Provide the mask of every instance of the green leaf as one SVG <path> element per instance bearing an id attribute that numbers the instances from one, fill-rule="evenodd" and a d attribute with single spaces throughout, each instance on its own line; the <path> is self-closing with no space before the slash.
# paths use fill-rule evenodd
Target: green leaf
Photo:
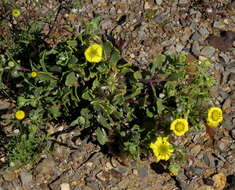
<path id="1" fill-rule="evenodd" d="M 109 59 L 113 48 L 113 46 L 111 42 L 108 41 L 103 43 L 103 47 L 104 53 L 106 58 Z"/>
<path id="2" fill-rule="evenodd" d="M 140 87 L 136 88 L 135 88 L 133 92 L 129 95 L 125 98 L 127 99 L 133 98 L 137 96 L 141 93 L 142 88 Z"/>
<path id="3" fill-rule="evenodd" d="M 71 58 L 70 56 L 68 63 L 70 68 L 71 67 L 72 69 L 73 65 L 77 64 L 78 60 L 76 56 L 72 55 L 71 54 Z"/>
<path id="4" fill-rule="evenodd" d="M 59 65 L 63 66 L 67 65 L 69 58 L 70 55 L 69 54 L 66 50 L 65 52 L 61 52 L 61 53 L 57 55 L 57 59 L 56 64 Z"/>
<path id="5" fill-rule="evenodd" d="M 108 143 L 108 138 L 106 133 L 104 129 L 100 128 L 98 128 L 94 131 L 96 132 L 98 142 L 102 145 L 106 144 L 107 141 Z"/>
<path id="6" fill-rule="evenodd" d="M 46 72 L 40 72 L 39 71 L 38 76 L 37 78 L 42 81 L 54 81 L 58 79 L 51 74 L 52 73 Z"/>
<path id="7" fill-rule="evenodd" d="M 97 119 L 98 123 L 102 125 L 104 127 L 111 130 L 111 128 L 106 119 L 100 114 L 97 116 Z"/>
<path id="8" fill-rule="evenodd" d="M 28 32 L 33 33 L 35 33 L 40 32 L 41 28 L 42 30 L 43 24 L 38 22 L 33 22 L 30 27 L 30 31 Z"/>
<path id="9" fill-rule="evenodd" d="M 134 78 L 138 80 L 138 79 L 142 79 L 142 75 L 140 71 L 136 71 L 135 73 L 134 71 Z"/>
<path id="10" fill-rule="evenodd" d="M 178 72 L 176 73 L 172 73 L 167 79 L 168 81 L 172 81 L 179 80 L 183 78 L 184 74 L 183 72 Z"/>
<path id="11" fill-rule="evenodd" d="M 52 49 L 48 51 L 43 52 L 45 53 L 45 56 L 52 55 L 54 55 L 58 53 L 58 51 L 54 49 Z"/>
<path id="12" fill-rule="evenodd" d="M 55 65 L 51 66 L 47 69 L 51 72 L 61 72 L 62 70 L 63 69 L 59 66 Z"/>
<path id="13" fill-rule="evenodd" d="M 125 103 L 124 102 L 124 95 L 122 92 L 121 94 L 117 94 L 113 97 L 112 102 L 114 105 L 121 104 Z"/>
<path id="14" fill-rule="evenodd" d="M 156 102 L 157 106 L 157 111 L 159 115 L 161 115 L 163 111 L 165 108 L 166 107 L 162 104 L 163 100 L 159 98 L 158 97 Z"/>
<path id="15" fill-rule="evenodd" d="M 85 100 L 92 101 L 93 97 L 92 90 L 88 89 L 90 90 L 86 90 L 82 95 L 82 98 Z"/>
<path id="16" fill-rule="evenodd" d="M 153 118 L 154 116 L 154 115 L 149 109 L 148 107 L 146 110 L 146 114 L 149 118 Z"/>
<path id="17" fill-rule="evenodd" d="M 165 84 L 164 89 L 164 94 L 168 95 L 166 96 L 168 97 L 175 96 L 177 92 L 176 89 L 176 83 L 169 81 Z"/>
<path id="18" fill-rule="evenodd" d="M 134 72 L 134 70 L 130 68 L 126 67 L 120 69 L 122 70 L 120 71 L 122 75 L 123 73 L 123 75 Z"/>
<path id="19" fill-rule="evenodd" d="M 114 114 L 112 115 L 118 119 L 121 119 L 123 116 L 123 112 L 116 110 L 111 114 Z"/>
<path id="20" fill-rule="evenodd" d="M 161 68 L 161 67 L 163 64 L 165 60 L 165 56 L 161 54 L 157 54 L 155 57 L 151 67 L 151 72 L 152 74 L 156 72 L 156 69 Z"/>
<path id="21" fill-rule="evenodd" d="M 98 80 L 99 79 L 95 79 L 93 82 L 92 86 L 92 90 L 94 90 L 99 87 L 100 87 L 101 84 L 100 83 Z"/>
<path id="22" fill-rule="evenodd" d="M 60 113 L 59 108 L 57 105 L 53 105 L 49 108 L 49 112 L 52 114 L 53 118 L 59 118 L 57 117 L 61 116 L 61 111 Z"/>
<path id="23" fill-rule="evenodd" d="M 76 48 L 78 44 L 77 41 L 78 40 L 68 40 L 67 43 L 70 47 L 75 48 Z"/>
<path id="24" fill-rule="evenodd" d="M 29 125 L 28 130 L 29 130 L 29 134 L 30 136 L 34 136 L 36 133 L 38 129 L 39 128 L 35 125 Z"/>
<path id="25" fill-rule="evenodd" d="M 112 114 L 114 110 L 116 110 L 114 106 L 109 103 L 108 101 L 100 100 L 94 100 L 96 101 L 92 101 L 91 103 L 96 111 L 99 112 L 101 112 L 107 115 L 108 115 Z"/>
<path id="26" fill-rule="evenodd" d="M 99 73 L 103 74 L 107 74 L 109 71 L 110 70 L 108 65 L 106 64 L 100 64 L 97 68 L 97 69 L 99 72 Z"/>
<path id="27" fill-rule="evenodd" d="M 72 122 L 71 122 L 70 126 L 72 127 L 77 125 L 84 126 L 86 122 L 86 120 L 83 116 L 79 116 L 79 117 Z"/>
<path id="28" fill-rule="evenodd" d="M 112 50 L 111 58 L 110 56 L 109 63 L 110 63 L 112 67 L 116 66 L 116 65 L 121 58 L 119 51 L 118 51 L 115 47 L 113 52 Z"/>
<path id="29" fill-rule="evenodd" d="M 66 77 L 65 85 L 70 87 L 73 86 L 77 86 L 78 82 L 77 83 L 77 79 L 74 72 L 70 72 L 72 73 L 69 73 Z"/>

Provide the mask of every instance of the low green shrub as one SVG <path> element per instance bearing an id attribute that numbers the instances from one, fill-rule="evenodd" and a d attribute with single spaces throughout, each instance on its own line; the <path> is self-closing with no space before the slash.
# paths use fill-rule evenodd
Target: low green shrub
<path id="1" fill-rule="evenodd" d="M 169 169 L 173 174 L 177 173 L 180 165 L 185 158 L 184 149 L 178 145 L 174 145 L 177 136 L 188 135 L 187 131 L 193 132 L 204 128 L 203 120 L 207 108 L 205 103 L 209 100 L 209 89 L 213 86 L 214 80 L 208 73 L 210 62 L 206 59 L 187 62 L 187 56 L 182 54 L 176 55 L 156 55 L 152 63 L 143 68 L 131 64 L 122 59 L 119 51 L 114 47 L 110 41 L 104 40 L 93 31 L 99 26 L 96 18 L 92 23 L 86 25 L 86 29 L 82 34 L 77 34 L 74 38 L 60 41 L 54 48 L 47 44 L 39 30 L 24 34 L 24 30 L 18 33 L 22 37 L 14 41 L 14 46 L 6 49 L 1 49 L 0 66 L 0 84 L 1 90 L 12 101 L 17 103 L 12 111 L 16 117 L 10 116 L 4 119 L 15 125 L 13 130 L 18 130 L 18 134 L 7 134 L 7 142 L 4 146 L 8 156 L 8 160 L 11 166 L 27 163 L 32 158 L 36 159 L 35 155 L 43 150 L 41 145 L 51 136 L 39 129 L 49 124 L 65 122 L 72 129 L 78 127 L 91 129 L 86 135 L 95 134 L 97 142 L 101 145 L 111 147 L 112 152 L 121 153 L 138 159 L 141 153 L 146 154 L 152 149 L 158 157 L 158 161 L 172 159 Z M 160 155 L 158 145 L 163 144 L 168 145 L 162 149 L 167 155 Z"/>

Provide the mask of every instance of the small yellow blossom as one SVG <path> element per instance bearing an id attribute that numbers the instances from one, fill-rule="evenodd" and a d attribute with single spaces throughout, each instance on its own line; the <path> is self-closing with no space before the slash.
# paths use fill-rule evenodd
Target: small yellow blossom
<path id="1" fill-rule="evenodd" d="M 175 164 L 170 164 L 168 168 L 168 170 L 169 170 L 171 175 L 173 176 L 177 176 L 179 173 L 180 169 L 179 165 Z"/>
<path id="2" fill-rule="evenodd" d="M 14 68 L 15 64 L 13 61 L 9 61 L 8 64 L 8 66 L 12 68 L 13 66 Z"/>
<path id="3" fill-rule="evenodd" d="M 16 8 L 12 10 L 12 16 L 15 17 L 19 17 L 21 13 L 19 9 Z"/>
<path id="4" fill-rule="evenodd" d="M 33 78 L 37 77 L 38 73 L 34 71 L 32 72 L 31 73 L 31 77 Z"/>
<path id="5" fill-rule="evenodd" d="M 187 120 L 182 118 L 178 118 L 180 119 L 176 119 L 171 123 L 170 128 L 175 134 L 175 135 L 180 136 L 184 135 L 189 129 Z"/>
<path id="6" fill-rule="evenodd" d="M 212 107 L 208 109 L 207 125 L 210 127 L 215 127 L 219 125 L 223 120 L 223 114 L 221 108 L 217 107 Z"/>
<path id="7" fill-rule="evenodd" d="M 16 119 L 21 120 L 25 118 L 25 112 L 23 110 L 20 110 L 16 111 L 15 115 Z"/>
<path id="8" fill-rule="evenodd" d="M 174 150 L 172 144 L 171 145 L 168 141 L 168 137 L 158 137 L 156 141 L 155 142 L 150 144 L 150 148 L 154 151 L 153 152 L 157 159 L 157 162 L 161 160 L 169 160 L 169 159 L 171 156 L 171 154 Z"/>
<path id="9" fill-rule="evenodd" d="M 86 60 L 90 62 L 97 63 L 101 61 L 102 60 L 102 56 L 103 50 L 101 45 L 95 43 L 91 45 L 85 50 L 85 56 Z"/>

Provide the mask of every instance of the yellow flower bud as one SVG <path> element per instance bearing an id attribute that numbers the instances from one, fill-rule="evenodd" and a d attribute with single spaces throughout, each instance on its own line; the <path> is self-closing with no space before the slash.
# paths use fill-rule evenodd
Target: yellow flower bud
<path id="1" fill-rule="evenodd" d="M 25 118 L 25 112 L 23 110 L 20 110 L 16 111 L 15 115 L 16 119 L 21 120 Z"/>

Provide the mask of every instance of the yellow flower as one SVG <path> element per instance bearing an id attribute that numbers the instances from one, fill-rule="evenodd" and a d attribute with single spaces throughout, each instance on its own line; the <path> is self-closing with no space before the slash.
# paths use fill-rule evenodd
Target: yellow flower
<path id="1" fill-rule="evenodd" d="M 85 50 L 85 56 L 86 60 L 90 62 L 97 63 L 101 61 L 102 60 L 102 56 L 103 50 L 101 45 L 95 43 L 91 45 Z"/>
<path id="2" fill-rule="evenodd" d="M 25 118 L 25 112 L 21 110 L 17 110 L 19 111 L 16 111 L 15 115 L 16 119 L 21 120 Z"/>
<path id="3" fill-rule="evenodd" d="M 13 66 L 14 68 L 15 64 L 13 61 L 9 61 L 8 64 L 8 66 L 12 68 Z"/>
<path id="4" fill-rule="evenodd" d="M 180 119 L 176 119 L 171 123 L 170 128 L 175 134 L 175 135 L 180 136 L 184 135 L 189 129 L 187 120 L 182 118 L 178 118 Z"/>
<path id="5" fill-rule="evenodd" d="M 150 144 L 150 148 L 152 149 L 154 154 L 157 158 L 157 162 L 161 160 L 168 160 L 171 156 L 171 154 L 174 150 L 172 145 L 168 142 L 168 137 L 158 137 L 156 141 L 155 142 Z"/>
<path id="6" fill-rule="evenodd" d="M 33 78 L 37 77 L 38 73 L 33 71 L 32 73 L 31 71 L 31 77 Z"/>
<path id="7" fill-rule="evenodd" d="M 19 9 L 16 8 L 12 10 L 12 16 L 15 17 L 19 17 L 21 13 Z"/>
<path id="8" fill-rule="evenodd" d="M 217 107 L 212 107 L 208 109 L 207 125 L 210 127 L 215 127 L 219 125 L 223 120 L 223 114 L 221 108 Z"/>

